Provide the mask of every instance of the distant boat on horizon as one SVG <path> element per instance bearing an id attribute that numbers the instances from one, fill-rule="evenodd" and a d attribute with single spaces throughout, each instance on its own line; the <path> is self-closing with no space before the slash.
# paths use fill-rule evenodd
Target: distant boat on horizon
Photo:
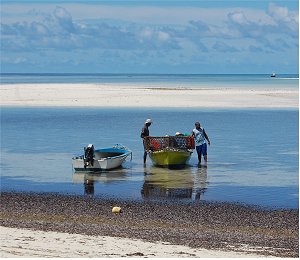
<path id="1" fill-rule="evenodd" d="M 276 73 L 274 71 L 271 75 L 271 77 L 276 77 Z"/>

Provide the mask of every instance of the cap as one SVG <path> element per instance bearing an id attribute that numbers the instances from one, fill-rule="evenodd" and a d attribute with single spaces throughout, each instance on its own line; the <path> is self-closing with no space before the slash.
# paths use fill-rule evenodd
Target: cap
<path id="1" fill-rule="evenodd" d="M 152 120 L 151 119 L 147 119 L 145 122 L 145 124 L 150 123 L 152 123 Z"/>
<path id="2" fill-rule="evenodd" d="M 177 136 L 182 134 L 180 132 L 176 132 L 175 136 L 176 135 Z"/>

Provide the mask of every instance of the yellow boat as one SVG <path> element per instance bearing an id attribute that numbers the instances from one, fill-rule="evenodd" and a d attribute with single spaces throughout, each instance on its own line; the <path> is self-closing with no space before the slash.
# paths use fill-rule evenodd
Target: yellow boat
<path id="1" fill-rule="evenodd" d="M 162 166 L 181 165 L 183 165 L 187 163 L 190 158 L 192 154 L 192 151 L 184 150 L 173 150 L 166 149 L 158 151 L 150 152 L 149 151 L 149 156 L 153 162 L 154 164 Z"/>
<path id="2" fill-rule="evenodd" d="M 193 137 L 187 136 L 168 136 L 166 137 L 146 137 L 144 143 L 145 147 L 145 151 L 147 151 L 151 159 L 155 165 L 164 166 L 172 166 L 185 165 L 188 161 L 193 153 L 194 145 L 194 141 Z"/>

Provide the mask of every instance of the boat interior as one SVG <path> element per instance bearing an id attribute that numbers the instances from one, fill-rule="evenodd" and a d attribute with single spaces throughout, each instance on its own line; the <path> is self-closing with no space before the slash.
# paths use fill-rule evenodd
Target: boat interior
<path id="1" fill-rule="evenodd" d="M 125 154 L 122 152 L 95 152 L 95 156 L 94 159 L 96 159 L 96 160 L 105 158 L 110 157 L 114 157 L 119 156 Z"/>

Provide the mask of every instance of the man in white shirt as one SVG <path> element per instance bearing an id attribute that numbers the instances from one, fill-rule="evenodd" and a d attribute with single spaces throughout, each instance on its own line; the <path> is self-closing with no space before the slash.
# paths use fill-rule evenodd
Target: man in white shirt
<path id="1" fill-rule="evenodd" d="M 195 127 L 192 131 L 191 135 L 194 137 L 195 141 L 196 150 L 198 155 L 198 163 L 200 166 L 201 162 L 201 158 L 203 154 L 205 165 L 207 164 L 207 148 L 206 139 L 208 143 L 210 146 L 210 141 L 203 127 L 202 128 L 199 122 L 197 122 L 195 123 Z"/>

